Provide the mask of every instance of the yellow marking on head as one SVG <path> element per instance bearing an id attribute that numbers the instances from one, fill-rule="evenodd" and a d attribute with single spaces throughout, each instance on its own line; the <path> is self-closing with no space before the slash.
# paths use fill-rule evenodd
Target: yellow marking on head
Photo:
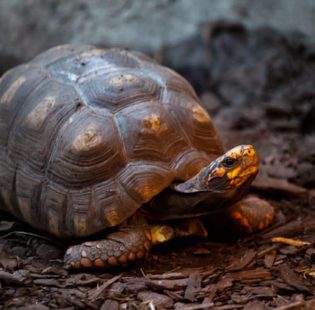
<path id="1" fill-rule="evenodd" d="M 227 177 L 231 180 L 231 184 L 237 185 L 238 186 L 242 184 L 247 180 L 249 176 L 254 175 L 259 169 L 259 163 L 258 158 L 254 149 L 252 146 L 237 146 L 231 150 L 226 153 L 226 156 L 233 159 L 239 159 L 241 163 L 227 173 Z"/>
<path id="2" fill-rule="evenodd" d="M 228 156 L 229 158 L 236 159 L 242 154 L 240 153 L 238 153 L 234 151 L 228 154 Z"/>
<path id="3" fill-rule="evenodd" d="M 56 103 L 56 102 L 55 98 L 51 96 L 46 96 L 48 97 L 45 97 L 41 103 L 40 103 L 27 115 L 26 120 L 26 124 L 33 129 L 39 129 L 43 124 L 48 115 L 54 110 Z"/>
<path id="4" fill-rule="evenodd" d="M 9 88 L 7 89 L 3 95 L 0 100 L 0 105 L 4 104 L 5 105 L 9 105 L 10 102 L 22 84 L 26 81 L 26 77 L 22 76 L 21 76 L 11 84 Z"/>
<path id="5" fill-rule="evenodd" d="M 233 179 L 239 176 L 240 176 L 241 167 L 239 166 L 236 167 L 231 171 L 227 173 L 227 177 L 230 179 Z"/>
<path id="6" fill-rule="evenodd" d="M 242 179 L 236 178 L 230 180 L 230 185 L 232 185 L 239 186 L 242 182 L 241 183 Z"/>
<path id="7" fill-rule="evenodd" d="M 212 178 L 218 177 L 220 178 L 224 176 L 226 172 L 226 169 L 222 167 L 218 167 L 220 168 L 216 168 L 213 174 L 210 174 L 208 178 L 208 181 L 211 181 Z"/>
<path id="8" fill-rule="evenodd" d="M 232 149 L 226 152 L 226 156 L 230 157 L 231 158 L 236 159 L 241 156 L 243 155 L 242 150 L 242 146 L 237 146 Z"/>
<path id="9" fill-rule="evenodd" d="M 257 155 L 256 154 L 255 149 L 251 146 L 250 146 L 245 149 L 243 154 L 246 156 L 252 157 Z"/>
<path id="10" fill-rule="evenodd" d="M 239 175 L 241 177 L 249 175 L 252 175 L 256 173 L 259 169 L 258 165 L 256 166 L 251 166 L 242 171 Z"/>

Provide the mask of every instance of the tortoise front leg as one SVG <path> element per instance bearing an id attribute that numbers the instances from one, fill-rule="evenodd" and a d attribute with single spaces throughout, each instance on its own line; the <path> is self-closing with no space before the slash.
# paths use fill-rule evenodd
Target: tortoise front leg
<path id="1" fill-rule="evenodd" d="M 134 261 L 142 259 L 148 254 L 151 246 L 166 242 L 176 237 L 196 236 L 207 237 L 207 232 L 202 223 L 196 219 L 191 220 L 186 220 L 170 224 L 148 224 L 144 226 L 119 228 L 119 231 L 107 235 L 105 239 L 97 241 L 88 241 L 81 244 L 70 247 L 67 251 L 64 259 L 66 267 L 75 269 L 86 268 L 107 268 L 119 266 L 123 267 Z"/>
<path id="2" fill-rule="evenodd" d="M 75 269 L 86 268 L 108 268 L 118 266 L 124 266 L 131 262 L 144 258 L 151 247 L 151 234 L 150 230 L 142 228 L 123 228 L 118 231 L 108 234 L 106 239 L 95 241 L 89 241 L 70 247 L 66 252 L 64 259 L 66 267 Z"/>
<path id="3" fill-rule="evenodd" d="M 266 228 L 273 222 L 275 214 L 275 209 L 267 201 L 262 199 L 255 196 L 248 196 L 241 200 L 237 203 L 227 210 L 227 216 L 231 218 L 232 221 L 234 221 L 235 225 L 238 226 L 240 231 L 247 234 L 257 232 Z"/>
<path id="4" fill-rule="evenodd" d="M 275 209 L 265 200 L 253 195 L 251 195 L 244 198 L 229 208 L 207 217 L 204 219 L 204 223 L 210 234 L 220 237 L 237 237 L 257 232 L 266 228 L 273 222 L 275 215 Z"/>

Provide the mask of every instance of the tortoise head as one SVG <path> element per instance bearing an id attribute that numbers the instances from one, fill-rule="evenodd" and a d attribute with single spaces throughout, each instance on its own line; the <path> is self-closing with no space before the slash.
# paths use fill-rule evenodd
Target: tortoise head
<path id="1" fill-rule="evenodd" d="M 222 156 L 216 159 L 205 171 L 206 176 L 204 179 L 203 187 L 216 191 L 222 191 L 237 189 L 244 185 L 248 185 L 252 181 L 259 171 L 259 159 L 253 146 L 249 145 L 241 145 L 236 147 L 235 147 L 227 152 Z"/>
<path id="2" fill-rule="evenodd" d="M 247 186 L 252 182 L 259 170 L 259 159 L 253 146 L 249 145 L 241 145 L 233 148 L 212 162 L 195 176 L 186 182 L 175 185 L 174 189 L 179 192 L 186 193 L 192 193 L 208 191 L 215 192 L 225 192 L 234 191 Z"/>

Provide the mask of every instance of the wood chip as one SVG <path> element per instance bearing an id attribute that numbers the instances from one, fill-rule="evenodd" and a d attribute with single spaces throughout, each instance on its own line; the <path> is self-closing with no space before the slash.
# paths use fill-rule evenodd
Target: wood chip
<path id="1" fill-rule="evenodd" d="M 119 303 L 117 301 L 113 300 L 107 299 L 102 305 L 100 309 L 101 310 L 119 310 Z"/>
<path id="2" fill-rule="evenodd" d="M 301 219 L 297 219 L 297 220 L 290 222 L 285 225 L 283 225 L 265 233 L 262 236 L 263 239 L 271 239 L 271 238 L 280 236 L 285 237 L 289 237 L 294 236 L 300 234 L 302 234 L 305 228 L 305 224 Z"/>
<path id="3" fill-rule="evenodd" d="M 195 301 L 196 297 L 196 294 L 200 291 L 201 287 L 201 277 L 199 274 L 195 273 L 194 273 L 189 276 L 187 286 L 185 291 L 184 298 L 190 301 Z"/>
<path id="4" fill-rule="evenodd" d="M 243 254 L 241 258 L 234 262 L 229 266 L 225 269 L 231 271 L 236 271 L 244 269 L 247 266 L 253 261 L 257 254 L 258 253 L 254 250 L 250 249 L 243 253 Z"/>
<path id="5" fill-rule="evenodd" d="M 105 282 L 99 287 L 95 290 L 90 293 L 89 296 L 89 300 L 94 301 L 98 299 L 105 291 L 108 287 L 109 287 L 115 282 L 122 277 L 122 274 L 120 274 L 110 279 Z"/>
<path id="6" fill-rule="evenodd" d="M 182 306 L 179 308 L 177 309 L 186 310 L 192 310 L 205 309 L 209 308 L 214 309 L 213 306 L 215 304 L 211 303 L 206 303 L 208 304 L 199 304 L 186 306 Z M 232 309 L 231 307 L 230 309 Z"/>
<path id="7" fill-rule="evenodd" d="M 61 287 L 62 287 L 62 286 L 58 280 L 54 279 L 49 279 L 45 278 L 47 279 L 35 279 L 33 282 L 34 284 L 44 286 Z"/>
<path id="8" fill-rule="evenodd" d="M 186 287 L 188 282 L 188 278 L 183 278 L 185 279 L 166 280 L 146 280 L 145 284 L 146 283 L 149 286 L 154 288 L 163 289 L 175 290 L 180 289 Z"/>
<path id="9" fill-rule="evenodd" d="M 240 280 L 238 281 L 247 280 L 258 280 L 262 279 L 264 280 L 271 279 L 272 277 L 270 270 L 261 268 L 255 268 L 257 269 L 248 270 L 244 270 L 239 272 L 231 273 L 227 273 L 226 276 L 227 277 L 233 278 L 235 280 Z"/>
<path id="10" fill-rule="evenodd" d="M 6 282 L 19 284 L 23 284 L 26 278 L 26 277 L 16 272 L 12 274 L 8 272 L 1 270 L 0 271 L 0 280 L 2 280 Z"/>
<path id="11" fill-rule="evenodd" d="M 271 268 L 273 265 L 275 261 L 277 254 L 278 253 L 274 250 L 271 252 L 266 254 L 264 258 L 264 264 L 266 268 Z"/>
<path id="12" fill-rule="evenodd" d="M 274 308 L 274 310 L 311 310 L 315 309 L 315 300 L 311 300 L 307 301 L 300 301 L 291 303 L 287 305 L 282 306 Z"/>
<path id="13" fill-rule="evenodd" d="M 284 264 L 280 266 L 279 265 L 278 271 L 279 269 L 280 275 L 281 277 L 284 282 L 298 290 L 304 292 L 312 293 L 310 289 L 307 287 L 306 286 L 296 273 L 288 266 L 288 265 Z"/>

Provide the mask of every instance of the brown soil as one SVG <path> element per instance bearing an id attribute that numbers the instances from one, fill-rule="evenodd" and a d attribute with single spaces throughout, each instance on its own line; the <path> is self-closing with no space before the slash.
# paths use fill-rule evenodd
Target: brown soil
<path id="1" fill-rule="evenodd" d="M 56 241 L 45 239 L 32 230 L 5 214 L 0 215 L 0 309 L 151 309 L 214 309 L 218 310 L 237 309 L 255 310 L 272 309 L 315 309 L 315 247 L 315 70 L 315 51 L 297 34 L 281 35 L 269 29 L 259 29 L 249 32 L 240 25 L 221 23 L 215 25 L 203 25 L 201 36 L 160 52 L 162 62 L 172 65 L 192 82 L 199 93 L 205 106 L 212 115 L 227 148 L 239 144 L 254 144 L 262 158 L 261 171 L 251 190 L 270 202 L 277 209 L 277 219 L 270 228 L 257 234 L 240 238 L 225 234 L 226 227 L 218 227 L 207 240 L 178 240 L 154 249 L 148 260 L 133 266 L 126 270 L 115 270 L 110 273 L 69 272 L 63 268 L 62 257 L 65 246 Z M 204 58 L 198 64 L 191 62 L 197 49 Z M 274 237 L 288 238 L 277 242 Z M 176 58 L 183 58 L 181 62 L 172 61 Z"/>

